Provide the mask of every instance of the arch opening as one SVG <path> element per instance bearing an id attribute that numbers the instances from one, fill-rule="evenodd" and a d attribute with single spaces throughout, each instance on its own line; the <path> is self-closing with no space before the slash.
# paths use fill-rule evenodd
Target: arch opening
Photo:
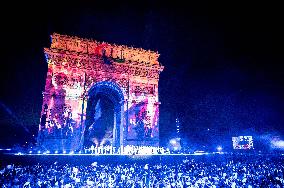
<path id="1" fill-rule="evenodd" d="M 84 147 L 97 146 L 103 146 L 110 145 L 118 147 L 121 145 L 121 134 L 122 118 L 123 102 L 124 98 L 123 94 L 121 90 L 117 84 L 113 82 L 100 82 L 91 87 L 88 93 L 88 99 L 87 104 L 85 125 L 86 127 L 84 135 Z"/>

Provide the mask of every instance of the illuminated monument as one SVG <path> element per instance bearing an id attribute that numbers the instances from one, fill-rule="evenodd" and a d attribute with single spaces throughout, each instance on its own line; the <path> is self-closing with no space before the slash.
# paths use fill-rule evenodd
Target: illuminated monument
<path id="1" fill-rule="evenodd" d="M 159 54 L 153 51 L 102 42 L 63 35 L 54 33 L 51 37 L 51 47 L 44 50 L 48 67 L 45 89 L 43 93 L 43 102 L 39 130 L 38 143 L 46 148 L 57 149 L 68 149 L 75 150 L 92 145 L 111 145 L 117 147 L 128 145 L 144 145 L 159 146 L 159 127 L 158 123 L 159 115 L 159 108 L 158 87 L 159 75 L 164 67 L 159 64 L 158 60 Z"/>

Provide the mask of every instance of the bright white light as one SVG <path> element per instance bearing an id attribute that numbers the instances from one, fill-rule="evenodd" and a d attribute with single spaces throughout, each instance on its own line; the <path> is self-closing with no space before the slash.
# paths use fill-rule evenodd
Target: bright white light
<path id="1" fill-rule="evenodd" d="M 193 153 L 196 155 L 201 155 L 205 154 L 205 152 L 200 150 L 198 150 Z"/>
<path id="2" fill-rule="evenodd" d="M 219 152 L 222 151 L 222 147 L 220 146 L 218 146 L 217 149 Z"/>
<path id="3" fill-rule="evenodd" d="M 178 151 L 178 147 L 176 145 L 173 149 L 176 151 L 177 149 Z"/>
<path id="4" fill-rule="evenodd" d="M 170 142 L 170 144 L 174 145 L 178 143 L 177 142 L 176 139 L 171 139 Z"/>
<path id="5" fill-rule="evenodd" d="M 67 151 L 63 150 L 63 153 L 66 154 L 66 152 Z"/>
<path id="6" fill-rule="evenodd" d="M 56 154 L 59 152 L 56 150 L 55 153 Z"/>
<path id="7" fill-rule="evenodd" d="M 272 144 L 274 148 L 284 149 L 284 141 L 282 140 L 274 140 L 276 141 L 271 141 Z"/>
<path id="8" fill-rule="evenodd" d="M 12 149 L 4 149 L 0 148 L 0 150 L 5 150 L 10 151 Z"/>
<path id="9" fill-rule="evenodd" d="M 29 153 L 32 153 L 32 151 L 29 151 Z"/>
<path id="10" fill-rule="evenodd" d="M 42 152 L 40 151 L 36 152 L 39 154 Z"/>

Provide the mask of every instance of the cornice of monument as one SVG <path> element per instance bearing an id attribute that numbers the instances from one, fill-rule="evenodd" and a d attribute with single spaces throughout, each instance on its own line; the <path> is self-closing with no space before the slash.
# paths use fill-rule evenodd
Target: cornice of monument
<path id="1" fill-rule="evenodd" d="M 103 58 L 99 56 L 95 55 L 84 54 L 80 53 L 67 51 L 63 50 L 54 49 L 44 48 L 44 51 L 47 56 L 48 63 L 52 63 L 57 62 L 57 64 L 66 61 L 65 63 L 69 64 L 70 66 L 71 62 L 77 62 L 83 64 L 87 64 L 87 62 L 91 62 L 103 64 Z M 150 63 L 142 62 L 133 62 L 129 61 L 125 62 L 118 62 L 112 59 L 113 60 L 110 60 L 112 64 L 112 66 L 124 66 L 131 67 L 136 68 L 134 67 L 145 69 L 149 69 L 158 70 L 159 72 L 163 72 L 164 66 L 156 65 L 158 64 L 152 65 L 148 64 Z M 81 68 L 85 68 L 85 66 L 80 66 Z"/>
<path id="2" fill-rule="evenodd" d="M 71 55 L 72 54 L 78 57 L 97 56 L 102 56 L 104 52 L 106 57 L 116 59 L 123 60 L 120 64 L 129 64 L 126 62 L 131 62 L 131 64 L 137 64 L 148 67 L 157 68 L 162 71 L 164 67 L 158 62 L 159 53 L 149 50 L 145 50 L 141 48 L 137 48 L 129 47 L 125 45 L 120 45 L 103 42 L 99 42 L 95 40 L 90 39 L 86 39 L 72 36 L 62 35 L 54 32 L 51 36 L 52 41 L 50 48 L 43 49 L 48 53 L 53 52 L 64 52 Z"/>

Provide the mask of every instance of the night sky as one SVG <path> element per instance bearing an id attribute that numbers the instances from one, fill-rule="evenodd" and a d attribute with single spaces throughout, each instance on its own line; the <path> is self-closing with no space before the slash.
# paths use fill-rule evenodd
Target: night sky
<path id="1" fill-rule="evenodd" d="M 142 1 L 138 4 L 123 2 L 101 1 L 97 3 L 74 4 L 70 2 L 60 5 L 53 3 L 34 4 L 4 5 L 1 14 L 1 66 L 0 83 L 1 87 L 0 98 L 0 145 L 9 145 L 22 142 L 27 140 L 37 133 L 42 102 L 42 92 L 44 88 L 47 66 L 44 58 L 43 47 L 50 47 L 50 36 L 53 32 L 114 43 L 127 45 L 157 51 L 161 54 L 159 60 L 165 68 L 160 77 L 159 88 L 160 104 L 160 136 L 163 141 L 174 135 L 176 117 L 180 119 L 183 136 L 190 141 L 207 142 L 201 139 L 208 135 L 223 135 L 227 140 L 232 135 L 251 134 L 264 135 L 270 133 L 283 136 L 284 130 L 284 104 L 283 33 L 283 12 L 278 4 L 218 4 L 205 2 L 198 4 L 172 4 L 161 1 Z"/>

